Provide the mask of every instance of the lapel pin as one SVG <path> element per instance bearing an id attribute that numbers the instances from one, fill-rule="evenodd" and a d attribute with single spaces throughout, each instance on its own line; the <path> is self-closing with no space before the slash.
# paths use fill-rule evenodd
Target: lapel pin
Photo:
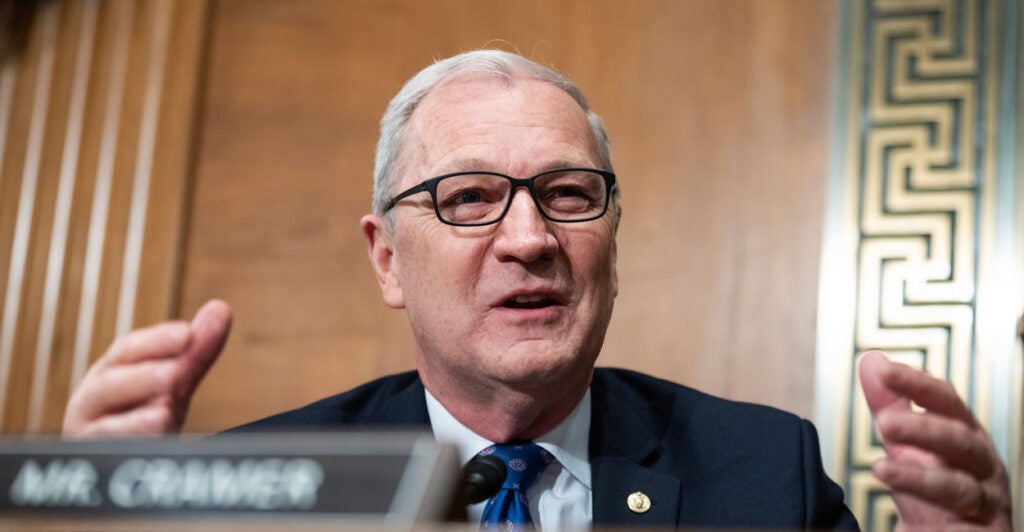
<path id="1" fill-rule="evenodd" d="M 627 505 L 630 510 L 635 513 L 640 514 L 646 513 L 651 507 L 651 500 L 645 493 L 638 491 L 627 496 Z"/>

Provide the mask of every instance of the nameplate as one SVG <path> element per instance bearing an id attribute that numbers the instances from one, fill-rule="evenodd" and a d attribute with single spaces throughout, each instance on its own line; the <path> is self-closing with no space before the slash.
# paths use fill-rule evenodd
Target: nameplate
<path id="1" fill-rule="evenodd" d="M 454 449 L 436 444 L 428 433 L 339 433 L 247 435 L 225 435 L 203 440 L 181 438 L 152 440 L 82 441 L 34 440 L 0 441 L 0 485 L 5 489 L 0 500 L 0 512 L 7 514 L 86 514 L 90 516 L 137 514 L 146 517 L 164 515 L 224 516 L 243 514 L 307 514 L 338 515 L 399 523 L 439 521 L 446 511 L 458 472 Z"/>

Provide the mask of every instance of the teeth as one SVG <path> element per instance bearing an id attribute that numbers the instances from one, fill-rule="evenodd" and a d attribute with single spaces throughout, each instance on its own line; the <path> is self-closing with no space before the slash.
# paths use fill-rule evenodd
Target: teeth
<path id="1" fill-rule="evenodd" d="M 540 302 L 546 298 L 540 295 L 521 295 L 513 298 L 513 301 L 518 304 L 529 304 L 536 303 Z"/>

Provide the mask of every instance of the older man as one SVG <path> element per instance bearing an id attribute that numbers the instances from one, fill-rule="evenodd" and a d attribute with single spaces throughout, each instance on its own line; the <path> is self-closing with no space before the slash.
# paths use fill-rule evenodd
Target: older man
<path id="1" fill-rule="evenodd" d="M 386 304 L 406 311 L 416 342 L 416 371 L 384 378 L 312 405 L 247 425 L 238 430 L 316 429 L 374 425 L 429 425 L 438 439 L 457 443 L 465 461 L 480 452 L 499 454 L 522 479 L 470 512 L 487 524 L 507 520 L 557 529 L 607 524 L 812 528 L 856 527 L 839 490 L 822 472 L 816 434 L 809 422 L 770 408 L 727 401 L 634 372 L 595 368 L 617 293 L 615 237 L 620 213 L 604 128 L 576 86 L 557 73 L 514 54 L 480 50 L 435 63 L 412 78 L 390 104 L 382 120 L 375 175 L 374 213 L 361 220 L 369 255 Z M 894 488 L 905 525 L 923 527 L 944 523 L 1007 529 L 1010 521 L 1006 473 L 987 435 L 947 384 L 871 354 L 862 363 L 862 382 L 889 448 L 875 472 Z M 130 333 L 117 341 L 93 368 L 69 404 L 64 431 L 70 435 L 169 432 L 179 430 L 191 394 L 226 339 L 231 314 L 222 302 L 211 302 L 189 323 L 168 323 Z M 927 411 L 911 411 L 911 400 Z"/>

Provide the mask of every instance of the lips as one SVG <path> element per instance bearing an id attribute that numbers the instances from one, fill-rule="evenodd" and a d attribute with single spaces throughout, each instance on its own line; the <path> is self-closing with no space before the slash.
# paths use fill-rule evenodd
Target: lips
<path id="1" fill-rule="evenodd" d="M 530 291 L 511 294 L 500 300 L 497 306 L 505 308 L 516 309 L 539 309 L 559 305 L 564 305 L 567 299 L 564 295 L 554 291 Z"/>
<path id="2" fill-rule="evenodd" d="M 520 295 L 506 300 L 503 306 L 510 308 L 532 309 L 545 307 L 557 304 L 557 302 L 550 298 L 540 295 Z"/>

